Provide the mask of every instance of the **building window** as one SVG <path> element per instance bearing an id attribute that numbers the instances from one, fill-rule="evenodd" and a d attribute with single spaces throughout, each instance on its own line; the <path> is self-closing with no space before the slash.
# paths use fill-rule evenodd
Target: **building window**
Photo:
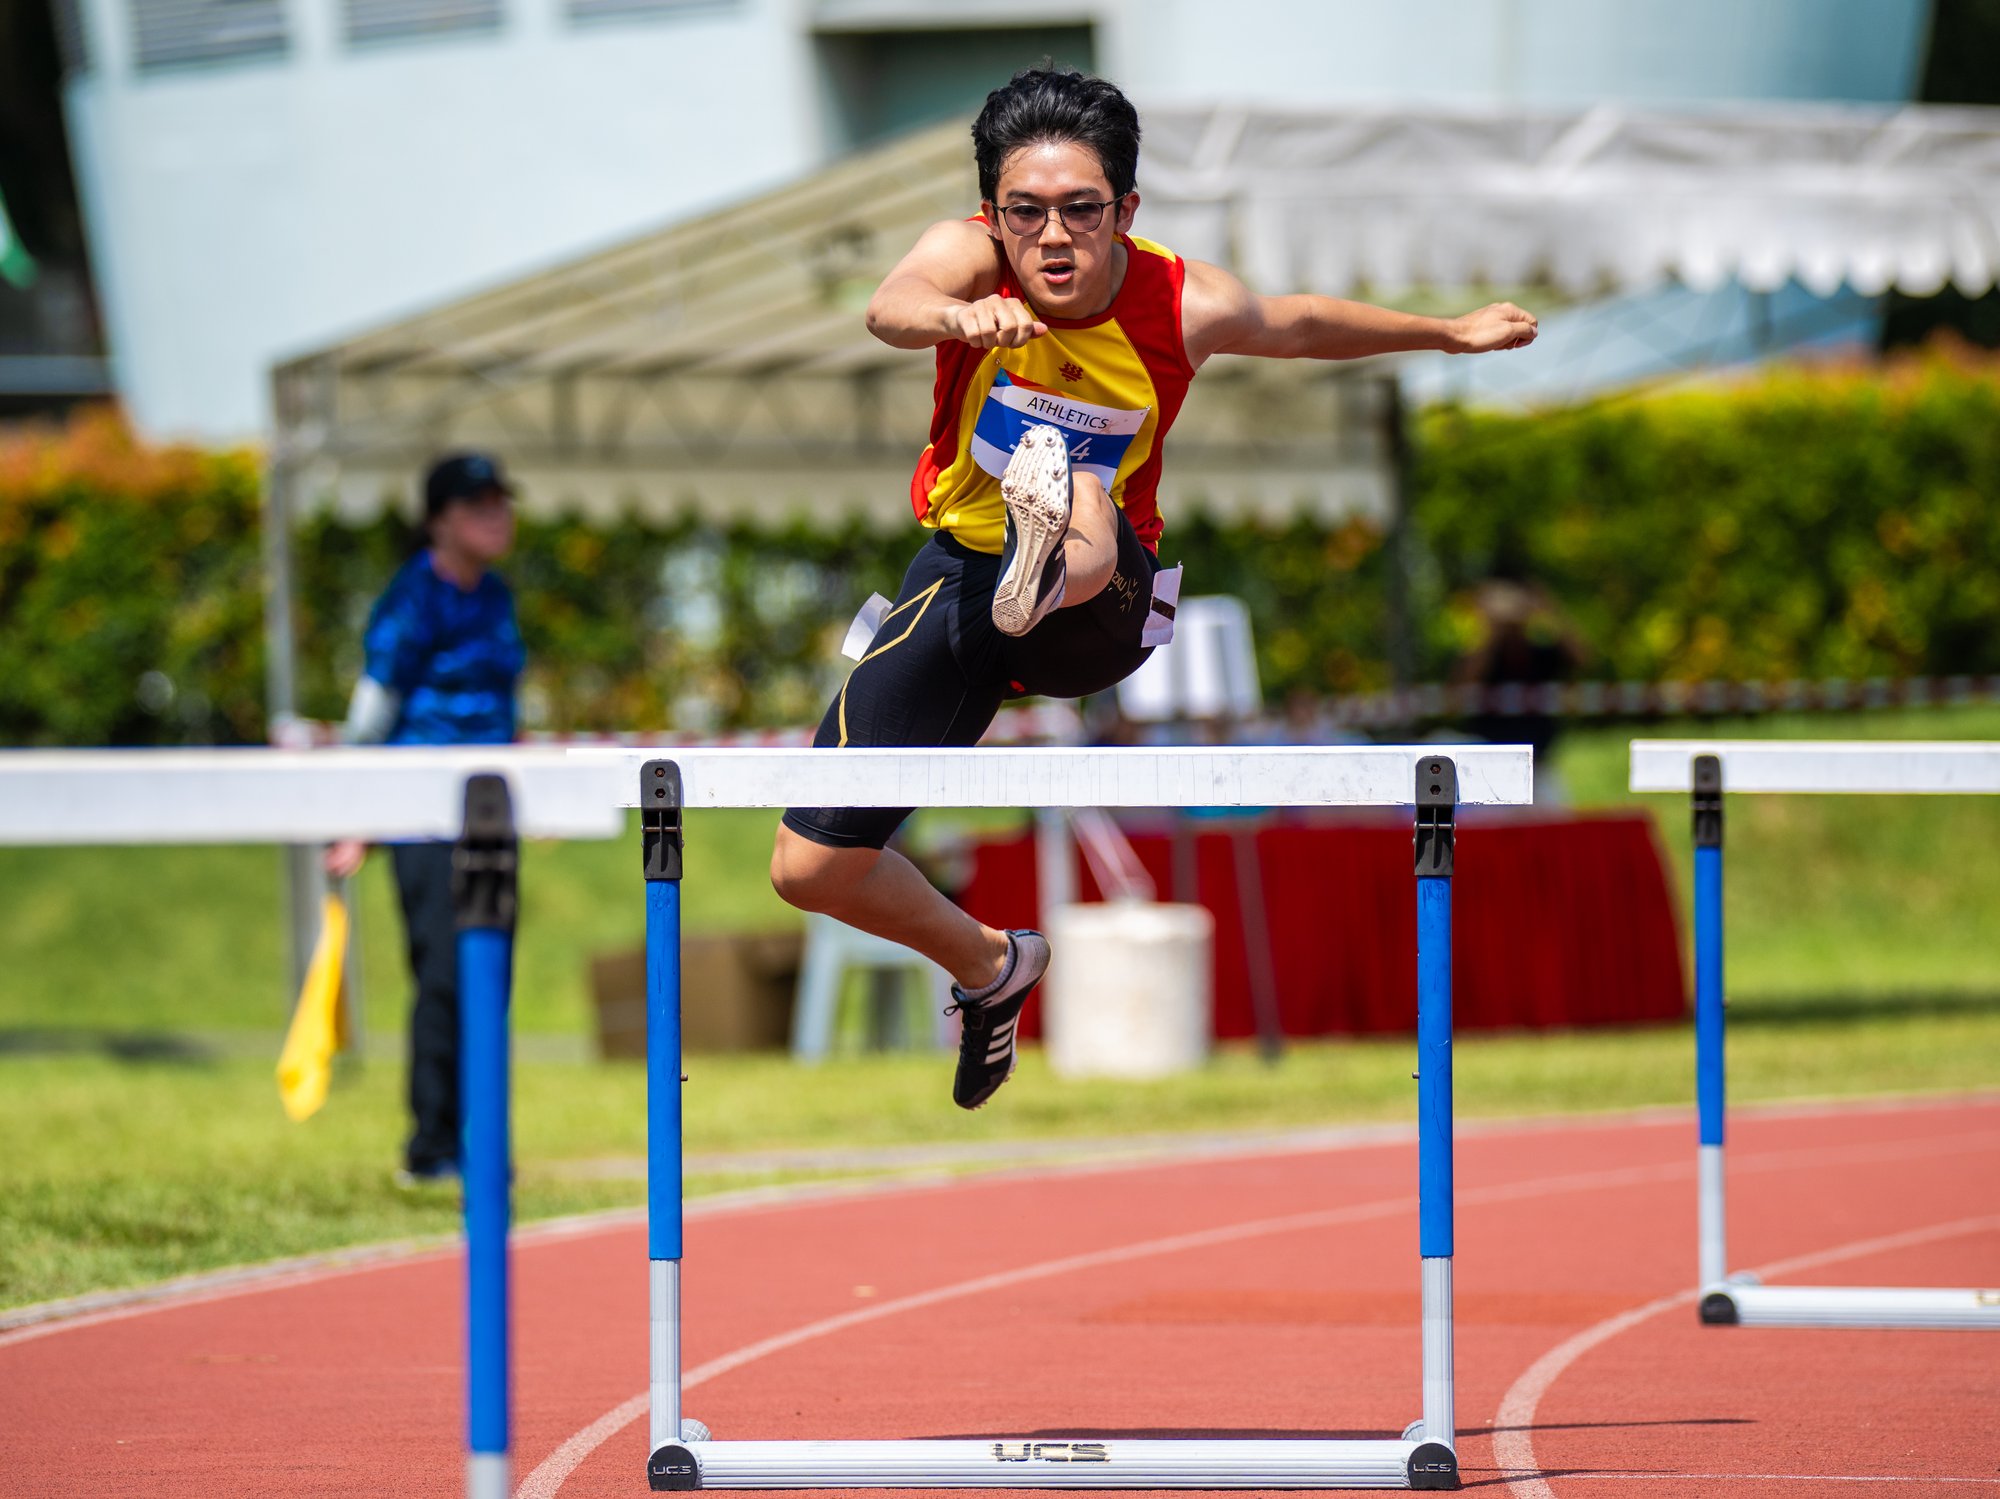
<path id="1" fill-rule="evenodd" d="M 346 36 L 349 43 L 358 44 L 498 30 L 502 20 L 499 0 L 345 0 Z"/>
<path id="2" fill-rule="evenodd" d="M 281 0 L 132 0 L 138 67 L 143 70 L 285 55 L 288 43 Z"/>
<path id="3" fill-rule="evenodd" d="M 1018 69 L 1035 66 L 1045 58 L 1091 71 L 1094 58 L 1094 35 L 1090 25 L 1050 25 L 936 30 L 823 31 L 817 38 L 821 75 L 844 146 L 861 147 L 946 119 L 975 116 L 989 91 L 1001 85 Z"/>

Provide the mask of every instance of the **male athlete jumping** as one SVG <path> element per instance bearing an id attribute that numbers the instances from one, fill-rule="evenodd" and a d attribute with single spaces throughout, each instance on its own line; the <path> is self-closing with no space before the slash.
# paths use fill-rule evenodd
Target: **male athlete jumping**
<path id="1" fill-rule="evenodd" d="M 1110 688 L 1142 664 L 1171 609 L 1154 607 L 1161 519 L 1156 504 L 1163 444 L 1195 372 L 1215 353 L 1338 360 L 1414 349 L 1474 353 L 1523 347 L 1537 336 L 1534 316 L 1502 303 L 1451 320 L 1417 316 L 1317 295 L 1254 296 L 1230 273 L 1132 236 L 1140 126 L 1134 107 L 1113 84 L 1068 70 L 1023 71 L 990 95 L 972 130 L 982 203 L 978 218 L 933 225 L 879 286 L 866 313 L 869 331 L 893 348 L 936 350 L 936 411 L 911 487 L 917 518 L 935 533 L 909 566 L 896 603 L 823 718 L 816 746 L 972 746 L 1010 695 L 1076 697 Z M 953 1099 L 965 1109 L 982 1105 L 1012 1073 L 1018 1015 L 1049 964 L 1049 944 L 1039 932 L 988 928 L 941 895 L 909 861 L 884 846 L 910 809 L 789 808 L 773 847 L 772 883 L 787 902 L 910 946 L 949 971 L 963 1028 Z"/>

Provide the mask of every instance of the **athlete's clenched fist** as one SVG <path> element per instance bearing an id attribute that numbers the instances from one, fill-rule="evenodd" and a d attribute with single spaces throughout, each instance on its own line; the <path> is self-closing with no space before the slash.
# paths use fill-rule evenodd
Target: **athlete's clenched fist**
<path id="1" fill-rule="evenodd" d="M 1047 326 L 1039 321 L 1021 300 L 995 295 L 949 307 L 945 313 L 947 336 L 980 348 L 1016 348 L 1047 332 Z"/>
<path id="2" fill-rule="evenodd" d="M 1495 303 L 1450 321 L 1448 353 L 1478 353 L 1518 348 L 1534 342 L 1538 331 L 1537 318 L 1512 303 Z"/>

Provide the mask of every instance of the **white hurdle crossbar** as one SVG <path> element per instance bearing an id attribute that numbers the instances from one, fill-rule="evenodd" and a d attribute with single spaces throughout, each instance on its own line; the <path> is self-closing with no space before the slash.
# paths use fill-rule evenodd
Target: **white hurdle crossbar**
<path id="1" fill-rule="evenodd" d="M 499 773 L 508 784 L 520 836 L 605 840 L 623 835 L 627 820 L 607 776 L 575 761 L 561 748 L 480 747 L 378 747 L 295 751 L 260 748 L 0 751 L 0 845 L 318 843 L 340 840 L 457 839 L 462 830 L 466 781 L 475 774 Z"/>
<path id="2" fill-rule="evenodd" d="M 474 746 L 445 748 L 0 750 L 0 845 L 308 843 L 345 839 L 456 839 L 462 828 L 464 783 L 472 774 L 497 773 L 508 782 L 520 836 L 606 840 L 623 834 L 640 764 L 669 755 L 682 770 L 689 807 L 914 806 L 985 808 L 1232 806 L 1343 807 L 1409 805 L 1412 768 L 1423 747 L 984 748 L 933 750 L 818 750 L 799 748 L 570 748 Z M 1460 804 L 1526 804 L 1532 796 L 1530 756 L 1517 746 L 1440 747 L 1457 764 Z"/>
<path id="3" fill-rule="evenodd" d="M 1630 784 L 1632 791 L 1690 792 L 1693 810 L 1698 1136 L 1698 1268 L 1701 1321 L 1713 1325 L 2000 1330 L 2000 1289 L 1772 1286 L 1727 1271 L 1725 1165 L 1726 1076 L 1723 967 L 1722 849 L 1724 792 L 1831 794 L 2000 794 L 2000 744 L 1972 742 L 1635 741 L 1631 743 Z"/>
<path id="4" fill-rule="evenodd" d="M 610 783 L 625 806 L 636 802 L 639 769 L 653 759 L 670 759 L 681 772 L 687 807 L 904 807 L 993 808 L 1302 806 L 1410 806 L 1412 769 L 1425 746 L 1202 747 L 866 749 L 717 748 L 713 749 L 575 748 L 568 752 L 581 763 L 611 768 Z M 1532 799 L 1532 759 L 1522 746 L 1438 747 L 1458 765 L 1459 799 L 1462 804 L 1524 804 Z"/>
<path id="5" fill-rule="evenodd" d="M 1450 939 L 1455 806 L 1461 803 L 1526 804 L 1532 798 L 1532 755 L 1525 747 L 1370 747 L 1306 748 L 886 750 L 575 750 L 577 758 L 615 765 L 626 804 L 639 807 L 647 912 L 650 1358 L 649 1486 L 657 1492 L 706 1488 L 1458 1488 L 1453 1381 Z M 997 1434 L 982 1440 L 840 1441 L 715 1440 L 705 1426 L 682 1415 L 681 1333 L 683 1235 L 679 956 L 684 808 L 744 805 L 1105 807 L 1110 806 L 1414 806 L 1418 917 L 1418 1067 L 1422 1413 L 1399 1437 L 1376 1440 L 1130 1440 Z"/>

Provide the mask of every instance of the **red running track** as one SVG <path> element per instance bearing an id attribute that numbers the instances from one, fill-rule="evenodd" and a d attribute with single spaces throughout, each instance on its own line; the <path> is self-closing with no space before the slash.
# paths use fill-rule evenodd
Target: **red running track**
<path id="1" fill-rule="evenodd" d="M 1419 1413 L 1414 1143 L 1401 1140 L 984 1178 L 716 1208 L 690 1215 L 687 1275 L 688 1410 L 728 1438 L 1072 1434 L 1393 1435 Z M 1457 1391 L 1467 1483 L 1527 1499 L 1649 1499 L 1877 1493 L 2000 1496 L 2000 1341 L 1985 1333 L 1702 1329 L 1693 1315 L 1693 1128 L 1687 1119 L 1622 1119 L 1467 1129 L 1459 1140 Z M 455 1495 L 462 1492 L 459 1264 L 444 1252 L 225 1288 L 194 1299 L 0 1333 L 0 1493 L 11 1495 Z M 1730 1144 L 1736 1269 L 1810 1263 L 1782 1279 L 1859 1284 L 2000 1284 L 2000 1099 L 1738 1113 Z M 530 1499 L 644 1494 L 645 1258 L 643 1231 L 628 1219 L 518 1241 L 515 1474 Z"/>

